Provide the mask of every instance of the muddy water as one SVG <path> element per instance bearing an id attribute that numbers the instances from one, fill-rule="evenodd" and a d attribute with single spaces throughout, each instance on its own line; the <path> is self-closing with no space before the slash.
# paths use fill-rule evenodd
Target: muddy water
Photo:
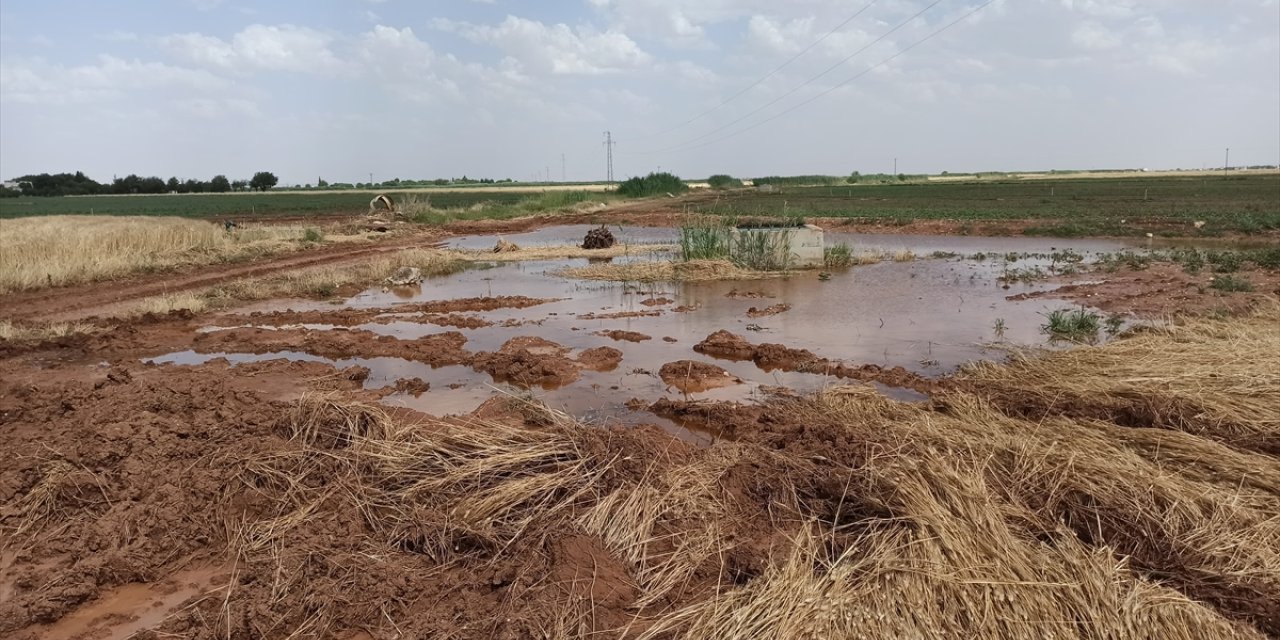
<path id="1" fill-rule="evenodd" d="M 566 279 L 555 275 L 562 268 L 587 264 L 586 259 L 503 264 L 426 281 L 419 287 L 389 291 L 371 289 L 344 301 L 344 307 L 393 308 L 398 304 L 469 297 L 518 295 L 559 300 L 528 308 L 476 313 L 494 325 L 463 330 L 469 351 L 497 351 L 505 341 L 518 336 L 539 336 L 575 350 L 609 345 L 624 352 L 620 366 L 609 372 L 584 371 L 580 379 L 567 387 L 533 389 L 547 404 L 588 420 L 661 424 L 695 440 L 710 437 L 626 408 L 627 400 L 685 396 L 656 377 L 662 364 L 683 359 L 714 362 L 745 383 L 687 396 L 701 400 L 747 400 L 773 385 L 806 392 L 842 382 L 823 375 L 760 370 L 754 363 L 719 360 L 693 352 L 693 345 L 722 328 L 756 343 L 771 342 L 808 350 L 831 360 L 902 367 L 929 376 L 942 375 L 971 360 L 1003 358 L 1010 345 L 1046 345 L 1043 313 L 1070 305 L 1054 300 L 1010 301 L 1008 295 L 1053 288 L 1044 284 L 1003 284 L 999 278 L 1012 270 L 1050 266 L 1047 256 L 1005 258 L 1010 253 L 1046 254 L 1067 249 L 1085 255 L 1126 248 L 1116 241 L 919 236 L 859 235 L 845 239 L 860 250 L 911 251 L 923 257 L 940 251 L 968 256 L 981 252 L 997 257 L 978 260 L 962 257 L 882 263 L 835 271 L 826 282 L 812 271 L 759 281 L 639 284 L 606 283 Z M 399 379 L 417 377 L 430 383 L 430 391 L 421 395 L 393 394 L 383 401 L 437 415 L 466 413 L 494 395 L 519 392 L 465 366 L 434 367 L 396 358 L 330 360 L 301 352 L 254 355 L 183 353 L 157 358 L 157 362 L 192 364 L 222 356 L 236 363 L 285 358 L 370 367 L 366 387 L 392 386 Z M 392 317 L 356 328 L 408 340 L 454 329 Z M 590 227 L 558 227 L 504 237 L 521 245 L 562 244 Z M 630 242 L 649 243 L 671 237 L 670 229 L 624 229 L 614 232 Z M 275 302 L 237 311 L 334 309 L 332 303 Z M 608 330 L 635 331 L 652 338 L 638 343 L 618 341 L 596 334 Z M 791 309 L 775 315 L 748 317 L 748 310 L 783 303 Z M 457 246 L 492 247 L 494 236 L 458 239 Z M 655 311 L 659 315 L 593 320 L 594 315 Z M 923 397 L 909 390 L 879 387 L 886 394 L 905 399 Z M 673 299 L 673 304 L 646 305 L 641 302 L 659 297 Z M 307 328 L 322 331 L 333 327 L 317 323 Z M 828 234 L 830 241 L 842 241 L 842 234 Z M 521 326 L 499 326 L 504 320 Z"/>
<path id="2" fill-rule="evenodd" d="M 39 629 L 40 638 L 92 638 L 106 640 L 121 640 L 134 637 L 146 630 L 156 627 L 192 597 L 213 592 L 226 583 L 222 572 L 211 567 L 181 571 L 157 583 L 143 584 L 137 583 L 127 584 L 102 594 L 95 600 L 79 608 L 50 625 Z"/>

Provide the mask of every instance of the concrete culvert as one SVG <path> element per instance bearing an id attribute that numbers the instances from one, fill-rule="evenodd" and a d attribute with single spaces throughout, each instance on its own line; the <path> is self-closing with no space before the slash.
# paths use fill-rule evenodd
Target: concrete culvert
<path id="1" fill-rule="evenodd" d="M 389 285 L 396 286 L 403 286 L 418 283 L 422 278 L 421 272 L 417 267 L 401 267 L 390 276 L 386 278 L 384 282 Z"/>
<path id="2" fill-rule="evenodd" d="M 370 211 L 377 211 L 380 207 L 388 211 L 394 211 L 395 206 L 393 200 L 388 196 L 384 194 L 379 194 L 370 201 Z"/>
<path id="3" fill-rule="evenodd" d="M 616 242 L 612 233 L 603 225 L 599 227 L 591 230 L 587 233 L 581 246 L 584 249 L 603 249 L 612 247 Z"/>

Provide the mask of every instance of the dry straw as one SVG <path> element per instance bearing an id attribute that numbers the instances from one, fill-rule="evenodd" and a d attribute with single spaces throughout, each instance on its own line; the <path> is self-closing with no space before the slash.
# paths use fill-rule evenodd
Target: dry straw
<path id="1" fill-rule="evenodd" d="M 8 220 L 0 225 L 0 293 L 102 280 L 143 272 L 151 272 L 188 264 L 199 264 L 246 259 L 292 249 L 303 245 L 307 229 L 297 226 L 258 225 L 229 232 L 214 222 L 167 217 L 48 216 Z"/>

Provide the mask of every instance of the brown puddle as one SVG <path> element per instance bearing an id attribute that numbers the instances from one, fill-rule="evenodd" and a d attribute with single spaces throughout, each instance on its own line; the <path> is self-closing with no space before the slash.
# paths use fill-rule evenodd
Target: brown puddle
<path id="1" fill-rule="evenodd" d="M 212 568 L 178 571 L 160 582 L 146 584 L 136 583 L 123 585 L 103 593 L 96 599 L 81 606 L 51 625 L 32 628 L 42 638 L 93 638 L 97 640 L 124 640 L 156 627 L 192 598 L 215 591 L 227 585 L 225 571 Z"/>
<path id="2" fill-rule="evenodd" d="M 1051 290 L 1057 285 L 1000 281 L 1010 271 L 1051 265 L 1047 254 L 1068 249 L 1084 255 L 1128 247 L 1119 241 L 829 234 L 828 243 L 847 241 L 858 251 L 912 251 L 922 259 L 834 270 L 826 281 L 814 270 L 761 281 L 641 284 L 569 280 L 555 275 L 561 268 L 588 264 L 584 259 L 499 264 L 430 280 L 410 292 L 370 289 L 345 301 L 342 306 L 308 301 L 275 301 L 228 313 L 228 325 L 240 324 L 248 313 L 298 311 L 309 322 L 297 327 L 319 333 L 335 329 L 323 316 L 358 309 L 379 311 L 366 322 L 348 329 L 407 341 L 457 330 L 467 339 L 462 349 L 473 356 L 497 353 L 513 338 L 536 337 L 564 347 L 568 360 L 604 346 L 623 354 L 615 369 L 582 367 L 571 383 L 508 384 L 467 364 L 437 367 L 401 358 L 323 358 L 300 349 L 261 354 L 180 352 L 154 359 L 157 363 L 196 364 L 221 356 L 234 363 L 284 358 L 370 368 L 366 388 L 389 387 L 404 379 L 419 378 L 431 388 L 422 394 L 392 393 L 382 402 L 440 416 L 467 413 L 489 398 L 528 386 L 548 405 L 592 422 L 656 423 L 686 438 L 704 442 L 710 435 L 636 409 L 662 398 L 747 401 L 777 386 L 803 393 L 850 382 L 821 372 L 766 370 L 754 362 L 712 357 L 692 349 L 715 331 L 726 330 L 756 344 L 775 344 L 810 352 L 830 362 L 887 369 L 898 367 L 927 378 L 940 376 L 971 360 L 1004 358 L 1010 345 L 1048 345 L 1041 329 L 1048 311 L 1073 305 L 1053 300 L 1008 300 L 1012 294 Z M 471 314 L 485 321 L 472 327 L 445 327 L 389 312 L 437 300 L 523 295 L 548 301 L 526 308 L 497 308 Z M 706 385 L 667 384 L 660 376 L 664 364 L 687 360 L 723 368 L 725 377 L 742 383 Z M 522 245 L 565 244 L 579 240 L 587 226 L 569 226 L 503 236 Z M 638 244 L 671 240 L 672 229 L 625 229 L 622 238 Z M 456 239 L 455 247 L 491 248 L 495 235 Z M 915 390 L 876 385 L 886 395 L 913 400 L 924 397 Z M 1010 251 L 1040 255 L 1005 258 Z M 933 253 L 960 255 L 928 260 Z M 674 305 L 651 303 L 664 296 Z M 694 310 L 675 313 L 672 305 Z M 965 257 L 985 252 L 983 260 Z"/>

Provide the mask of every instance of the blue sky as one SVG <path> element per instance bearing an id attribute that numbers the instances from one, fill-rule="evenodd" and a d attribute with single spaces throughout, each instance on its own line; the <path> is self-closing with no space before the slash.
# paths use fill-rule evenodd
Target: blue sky
<path id="1" fill-rule="evenodd" d="M 287 183 L 460 176 L 560 179 L 587 180 L 604 178 L 603 131 L 613 131 L 619 178 L 663 168 L 688 177 L 890 171 L 895 157 L 902 172 L 1138 167 L 1220 167 L 1227 146 L 1234 164 L 1280 164 L 1280 0 L 998 0 L 965 18 L 986 0 L 791 0 L 582 0 L 572 2 L 345 0 L 250 3 L 222 0 L 118 3 L 2 0 L 0 4 L 0 176 L 81 170 L 100 180 L 130 173 L 199 178 L 273 170 Z M 817 41 L 810 50 L 732 101 L 724 102 Z M 817 42 L 860 9 L 847 25 Z"/>

